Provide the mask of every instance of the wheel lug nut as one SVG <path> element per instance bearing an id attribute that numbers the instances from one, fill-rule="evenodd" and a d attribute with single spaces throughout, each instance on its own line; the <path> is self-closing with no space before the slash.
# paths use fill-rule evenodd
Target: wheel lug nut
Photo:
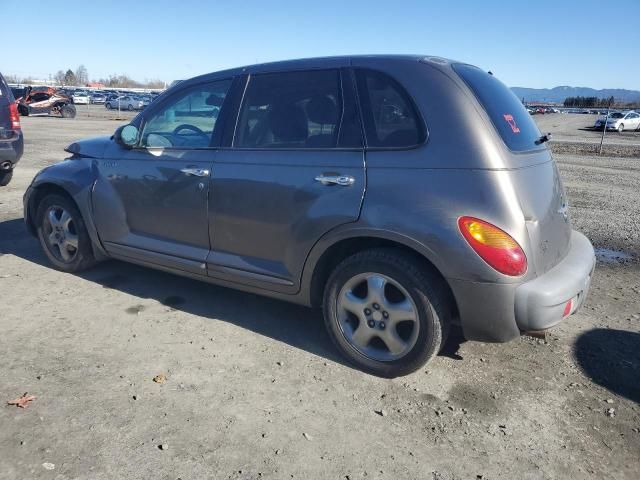
<path id="1" fill-rule="evenodd" d="M 388 312 L 384 311 L 383 312 L 383 316 L 384 318 L 388 318 L 389 316 Z"/>
<path id="2" fill-rule="evenodd" d="M 368 322 L 368 326 L 371 328 L 373 328 L 375 326 L 375 322 L 373 320 L 369 320 Z"/>
<path id="3" fill-rule="evenodd" d="M 364 310 L 365 315 L 371 315 L 371 310 L 367 308 L 367 309 Z"/>
<path id="4" fill-rule="evenodd" d="M 385 329 L 386 325 L 384 322 L 380 322 L 379 326 L 380 326 L 381 329 Z"/>
<path id="5" fill-rule="evenodd" d="M 379 310 L 380 306 L 376 303 L 375 304 L 374 302 L 373 307 L 375 310 Z"/>

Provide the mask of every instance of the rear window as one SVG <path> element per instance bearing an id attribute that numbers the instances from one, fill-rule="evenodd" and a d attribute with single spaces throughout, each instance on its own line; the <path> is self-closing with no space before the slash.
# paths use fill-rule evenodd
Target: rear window
<path id="1" fill-rule="evenodd" d="M 511 151 L 524 151 L 542 148 L 534 143 L 540 138 L 541 134 L 536 124 L 519 99 L 508 87 L 492 75 L 474 66 L 463 64 L 456 64 L 452 66 L 456 72 L 472 90 L 482 105 L 507 146 Z"/>
<path id="2" fill-rule="evenodd" d="M 367 142 L 367 147 L 388 148 L 409 148 L 425 142 L 426 131 L 414 105 L 407 92 L 393 79 L 384 73 L 365 69 L 356 69 L 356 76 L 361 104 Z"/>

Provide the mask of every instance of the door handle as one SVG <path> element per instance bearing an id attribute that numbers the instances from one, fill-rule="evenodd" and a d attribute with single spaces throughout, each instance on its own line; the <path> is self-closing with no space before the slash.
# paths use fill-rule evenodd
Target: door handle
<path id="1" fill-rule="evenodd" d="M 191 176 L 195 176 L 202 177 L 209 176 L 210 172 L 208 169 L 196 168 L 190 168 L 186 167 L 188 168 L 182 168 L 180 171 L 185 174 Z"/>
<path id="2" fill-rule="evenodd" d="M 355 183 L 354 177 L 347 175 L 320 175 L 315 177 L 315 181 L 317 181 L 325 185 L 332 185 L 349 186 Z"/>

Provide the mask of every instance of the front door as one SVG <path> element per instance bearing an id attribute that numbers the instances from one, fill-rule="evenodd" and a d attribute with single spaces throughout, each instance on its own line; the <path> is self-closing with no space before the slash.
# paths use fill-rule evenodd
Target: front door
<path id="1" fill-rule="evenodd" d="M 214 140 L 218 115 L 231 81 L 224 80 L 200 84 L 182 89 L 144 114 L 137 147 L 129 150 L 113 142 L 98 166 L 99 176 L 93 194 L 93 202 L 97 230 L 107 251 L 113 255 L 205 275 L 205 263 L 210 247 L 208 223 L 208 198 L 212 165 L 216 151 Z"/>
<path id="2" fill-rule="evenodd" d="M 232 146 L 217 153 L 214 162 L 210 198 L 212 250 L 207 260 L 208 274 L 217 278 L 286 293 L 296 293 L 304 263 L 313 245 L 326 233 L 338 226 L 358 219 L 365 187 L 365 175 L 362 139 L 350 73 L 339 69 L 300 72 L 268 73 L 249 76 L 239 113 Z"/>

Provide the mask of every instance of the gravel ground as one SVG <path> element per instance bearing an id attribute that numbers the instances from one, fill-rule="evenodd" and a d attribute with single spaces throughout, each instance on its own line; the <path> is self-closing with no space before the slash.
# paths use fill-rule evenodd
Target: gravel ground
<path id="1" fill-rule="evenodd" d="M 586 308 L 551 331 L 545 340 L 526 337 L 501 345 L 465 342 L 455 333 L 444 352 L 420 372 L 390 381 L 366 375 L 345 365 L 329 343 L 319 312 L 118 262 L 106 262 L 81 275 L 62 274 L 49 266 L 37 243 L 23 228 L 21 196 L 39 168 L 63 158 L 62 148 L 79 137 L 113 132 L 119 122 L 80 116 L 74 120 L 23 118 L 27 150 L 10 187 L 0 190 L 0 283 L 5 300 L 0 317 L 0 399 L 3 403 L 27 392 L 38 397 L 25 409 L 0 405 L 0 479 L 108 479 L 123 478 L 184 479 L 481 479 L 637 479 L 640 468 L 640 241 L 635 223 L 640 216 L 640 159 L 556 155 L 569 195 L 573 224 L 602 249 Z"/>

